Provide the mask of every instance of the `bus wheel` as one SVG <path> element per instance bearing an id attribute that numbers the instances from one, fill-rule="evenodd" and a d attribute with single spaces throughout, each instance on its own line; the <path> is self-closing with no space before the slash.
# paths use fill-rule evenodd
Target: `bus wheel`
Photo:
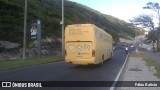
<path id="1" fill-rule="evenodd" d="M 109 59 L 111 60 L 113 56 L 113 53 L 111 53 L 111 57 Z"/>
<path id="2" fill-rule="evenodd" d="M 103 64 L 104 60 L 104 55 L 102 55 L 101 60 L 101 64 Z"/>

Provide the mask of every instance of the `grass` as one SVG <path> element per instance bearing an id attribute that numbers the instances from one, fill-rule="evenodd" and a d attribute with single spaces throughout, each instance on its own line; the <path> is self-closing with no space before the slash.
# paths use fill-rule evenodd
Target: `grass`
<path id="1" fill-rule="evenodd" d="M 159 78 L 160 78 L 160 64 L 158 63 L 150 57 L 145 54 L 146 53 L 139 51 L 141 52 L 137 53 L 134 52 L 129 55 L 132 57 L 142 57 L 146 62 L 147 66 L 155 66 L 155 68 L 157 72 L 155 75 Z"/>
<path id="2" fill-rule="evenodd" d="M 137 52 L 139 53 L 133 52 L 130 54 L 130 57 L 142 57 L 143 52 Z"/>
<path id="3" fill-rule="evenodd" d="M 160 52 L 156 53 L 160 55 Z"/>
<path id="4" fill-rule="evenodd" d="M 51 63 L 51 62 L 62 61 L 64 58 L 60 56 L 46 56 L 42 57 L 36 57 L 28 58 L 24 60 L 20 59 L 14 60 L 4 61 L 0 61 L 0 70 L 12 69 L 17 68 L 28 66 L 40 64 Z"/>

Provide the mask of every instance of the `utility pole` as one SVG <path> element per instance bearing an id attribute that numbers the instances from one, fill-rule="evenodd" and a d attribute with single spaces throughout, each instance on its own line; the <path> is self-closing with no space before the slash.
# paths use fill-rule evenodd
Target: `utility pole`
<path id="1" fill-rule="evenodd" d="M 158 9 L 158 16 L 159 22 L 158 26 L 159 24 L 158 28 L 157 33 L 158 31 L 157 36 L 157 50 L 159 53 L 160 49 L 160 35 L 159 37 L 160 31 L 160 10 L 159 12 L 160 8 L 159 6 Z"/>
<path id="2" fill-rule="evenodd" d="M 41 57 L 41 21 L 39 20 L 37 20 L 36 24 L 37 22 L 37 34 L 38 46 L 38 56 Z"/>
<path id="3" fill-rule="evenodd" d="M 138 53 L 138 45 L 137 41 L 138 33 L 136 29 L 136 53 Z"/>
<path id="4" fill-rule="evenodd" d="M 64 0 L 62 0 L 62 22 L 61 20 L 62 28 L 62 56 L 64 56 Z"/>
<path id="5" fill-rule="evenodd" d="M 25 60 L 26 54 L 26 31 L 27 17 L 27 0 L 25 0 L 25 4 L 24 13 L 24 31 L 23 44 L 23 60 Z"/>
<path id="6" fill-rule="evenodd" d="M 138 29 L 136 29 L 136 37 L 135 35 L 136 43 L 136 53 L 138 53 L 138 45 L 137 41 L 138 33 Z M 136 26 L 140 24 L 135 24 Z"/>

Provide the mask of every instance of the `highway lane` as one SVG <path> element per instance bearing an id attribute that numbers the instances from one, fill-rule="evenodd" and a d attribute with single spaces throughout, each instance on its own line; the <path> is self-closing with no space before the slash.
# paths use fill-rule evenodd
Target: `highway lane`
<path id="1" fill-rule="evenodd" d="M 125 50 L 119 50 L 119 49 L 114 52 L 114 55 L 112 59 L 108 61 L 104 62 L 104 64 L 102 65 L 91 65 L 87 66 L 75 65 L 67 63 L 66 63 L 63 61 L 52 63 L 39 65 L 26 67 L 24 68 L 9 70 L 4 71 L 0 71 L 0 80 L 3 81 L 11 81 L 9 80 L 17 81 L 21 81 L 25 80 L 32 81 L 56 81 L 69 81 L 91 81 L 105 81 L 103 80 L 109 81 L 113 81 L 119 70 L 124 62 L 126 55 L 124 51 Z"/>
<path id="2" fill-rule="evenodd" d="M 0 71 L 0 81 L 114 81 L 117 75 L 125 60 L 126 56 L 125 51 L 122 49 L 117 49 L 114 51 L 114 55 L 112 59 L 105 62 L 101 65 L 90 65 L 86 66 L 76 65 L 70 64 L 63 61 L 52 63 L 39 65 L 31 66 L 23 68 L 16 69 L 3 71 Z M 73 88 L 72 88 L 73 90 L 75 89 Z M 93 90 L 93 88 L 90 89 Z M 97 89 L 99 90 L 101 88 Z M 64 89 L 66 90 L 65 87 Z M 107 89 L 109 89 L 108 87 Z M 88 90 L 87 88 L 86 90 Z"/>

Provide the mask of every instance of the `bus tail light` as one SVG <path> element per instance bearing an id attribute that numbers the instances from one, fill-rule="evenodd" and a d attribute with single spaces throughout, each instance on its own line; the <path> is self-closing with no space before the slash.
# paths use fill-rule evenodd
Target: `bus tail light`
<path id="1" fill-rule="evenodd" d="M 95 57 L 95 50 L 92 50 L 92 57 Z"/>

